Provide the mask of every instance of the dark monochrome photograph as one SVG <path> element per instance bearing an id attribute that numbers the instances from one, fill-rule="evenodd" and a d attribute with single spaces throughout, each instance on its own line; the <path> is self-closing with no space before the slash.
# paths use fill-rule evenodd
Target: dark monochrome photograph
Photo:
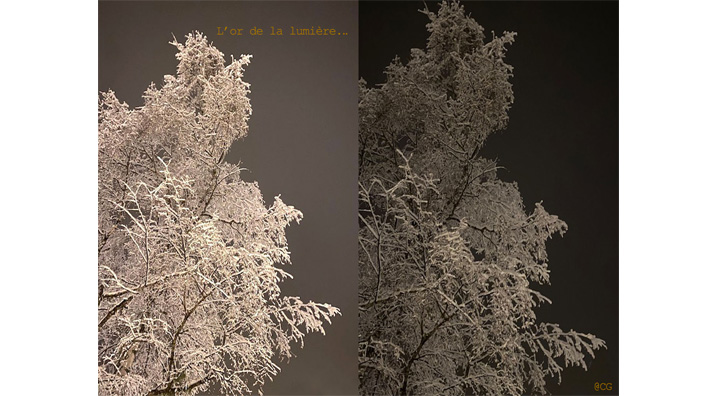
<path id="1" fill-rule="evenodd" d="M 357 2 L 166 2 L 99 2 L 98 205 L 98 394 L 103 395 L 348 395 L 357 393 L 357 221 L 357 22 Z"/>
<path id="2" fill-rule="evenodd" d="M 359 203 L 359 375 L 361 395 L 437 395 L 618 394 L 618 7 L 616 2 L 360 2 Z"/>

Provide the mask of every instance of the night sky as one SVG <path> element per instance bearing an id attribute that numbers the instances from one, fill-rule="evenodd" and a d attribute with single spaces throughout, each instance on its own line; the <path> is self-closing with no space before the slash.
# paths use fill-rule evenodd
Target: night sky
<path id="1" fill-rule="evenodd" d="M 252 54 L 253 58 L 246 69 L 245 80 L 251 84 L 250 98 L 253 109 L 248 136 L 233 146 L 227 161 L 239 162 L 250 171 L 242 172 L 242 178 L 257 181 L 268 206 L 279 193 L 285 203 L 303 211 L 304 221 L 288 226 L 287 236 L 293 264 L 287 269 L 295 278 L 282 283 L 283 294 L 300 296 L 304 301 L 326 302 L 341 308 L 342 314 L 326 327 L 326 336 L 312 334 L 306 337 L 304 349 L 294 348 L 296 357 L 280 365 L 282 370 L 273 382 L 264 387 L 265 394 L 301 395 L 356 394 L 358 385 L 357 370 L 357 188 L 358 12 L 356 3 L 294 2 L 99 2 L 99 91 L 114 90 L 118 98 L 133 107 L 142 105 L 141 94 L 152 81 L 160 85 L 164 75 L 176 73 L 176 48 L 168 44 L 174 34 L 180 42 L 192 29 L 204 32 L 229 61 L 231 55 Z M 249 36 L 250 28 L 255 26 L 268 32 L 271 26 L 287 28 L 293 26 L 332 28 L 349 35 L 336 37 Z M 217 35 L 217 26 L 246 29 L 243 36 Z"/>
<path id="2" fill-rule="evenodd" d="M 554 394 L 614 394 L 618 393 L 618 118 L 618 2 L 463 2 L 465 8 L 484 29 L 487 37 L 507 31 L 517 32 L 516 42 L 508 48 L 507 63 L 514 66 L 513 86 L 515 99 L 507 129 L 489 137 L 481 155 L 499 159 L 502 179 L 518 182 L 527 209 L 532 211 L 535 202 L 543 201 L 544 208 L 567 222 L 569 229 L 563 238 L 557 237 L 548 243 L 552 285 L 538 289 L 554 302 L 537 310 L 538 320 L 560 324 L 562 329 L 595 334 L 606 341 L 608 349 L 598 351 L 588 373 L 574 366 L 564 371 L 561 386 L 551 385 L 547 388 Z M 417 10 L 425 8 L 422 2 L 360 2 L 359 74 L 371 85 L 385 82 L 384 69 L 397 54 L 406 63 L 411 48 L 424 48 L 428 35 L 425 28 L 428 18 Z M 612 392 L 594 392 L 594 382 L 612 382 Z M 437 3 L 427 3 L 432 11 L 437 11 Z"/>
<path id="3" fill-rule="evenodd" d="M 252 84 L 250 97 L 254 112 L 249 123 L 249 135 L 233 147 L 228 159 L 251 170 L 241 175 L 258 182 L 268 205 L 275 195 L 304 212 L 304 221 L 287 229 L 293 265 L 288 270 L 296 277 L 282 286 L 287 294 L 338 306 L 344 314 L 327 327 L 326 336 L 308 335 L 305 346 L 264 390 L 266 394 L 357 394 L 357 80 L 359 75 L 371 84 L 384 82 L 383 68 L 397 55 L 407 61 L 410 49 L 425 46 L 427 17 L 419 12 L 423 2 L 362 2 L 359 7 L 353 2 L 99 2 L 99 91 L 114 90 L 120 100 L 134 106 L 142 105 L 141 95 L 150 82 L 161 83 L 163 75 L 176 73 L 175 48 L 168 44 L 174 34 L 179 40 L 191 30 L 202 30 L 229 59 L 229 55 L 253 54 L 244 79 Z M 600 350 L 587 373 L 577 367 L 564 370 L 562 385 L 549 387 L 553 394 L 595 394 L 594 382 L 612 382 L 618 393 L 618 6 L 614 2 L 465 2 L 466 9 L 489 32 L 517 31 L 517 40 L 508 50 L 507 62 L 515 67 L 513 80 L 515 99 L 507 129 L 490 137 L 481 155 L 499 159 L 503 179 L 518 182 L 528 211 L 540 200 L 546 209 L 567 222 L 569 232 L 548 242 L 552 285 L 540 289 L 554 304 L 538 309 L 539 319 L 560 324 L 562 328 L 595 334 L 606 341 L 609 350 Z M 289 26 L 298 24 L 331 27 L 350 33 L 343 37 L 216 36 L 216 27 Z"/>

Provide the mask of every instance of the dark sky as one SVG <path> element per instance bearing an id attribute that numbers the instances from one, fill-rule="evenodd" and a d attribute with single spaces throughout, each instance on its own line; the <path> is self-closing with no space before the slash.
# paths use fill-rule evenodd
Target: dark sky
<path id="1" fill-rule="evenodd" d="M 175 48 L 168 44 L 173 34 L 180 40 L 192 30 L 202 31 L 226 57 L 253 54 L 244 79 L 251 83 L 253 115 L 250 120 L 248 137 L 233 146 L 228 159 L 250 169 L 241 176 L 258 182 L 268 206 L 276 195 L 303 212 L 304 218 L 300 225 L 291 225 L 287 231 L 293 265 L 286 269 L 295 277 L 282 285 L 286 295 L 298 295 L 306 301 L 328 302 L 340 308 L 343 315 L 326 328 L 326 337 L 314 333 L 306 338 L 304 349 L 295 348 L 296 357 L 287 364 L 280 364 L 282 372 L 264 388 L 265 394 L 305 395 L 357 393 L 357 144 L 358 8 L 356 3 L 304 2 L 99 2 L 99 91 L 114 90 L 120 100 L 134 106 L 142 105 L 141 95 L 150 82 L 161 83 L 165 74 L 174 74 L 176 70 Z M 349 34 L 341 37 L 249 36 L 253 25 L 269 33 L 271 26 L 282 27 L 285 35 L 291 26 L 333 28 Z M 245 29 L 244 36 L 217 35 L 217 26 Z"/>
<path id="2" fill-rule="evenodd" d="M 618 394 L 618 2 L 463 2 L 466 9 L 484 28 L 488 37 L 507 31 L 517 32 L 516 42 L 508 49 L 507 62 L 514 66 L 513 86 L 515 97 L 507 129 L 489 138 L 482 156 L 499 159 L 499 164 L 507 168 L 500 176 L 504 179 L 518 182 L 526 206 L 530 211 L 540 200 L 548 211 L 567 222 L 569 229 L 563 238 L 556 237 L 548 243 L 552 285 L 540 289 L 554 304 L 538 309 L 538 319 L 560 324 L 562 329 L 595 334 L 606 341 L 609 350 L 599 350 L 588 372 L 572 366 L 564 371 L 562 385 L 548 387 L 553 394 Z M 405 63 L 411 48 L 425 48 L 427 17 L 417 11 L 424 8 L 423 2 L 360 2 L 359 74 L 370 84 L 385 82 L 384 68 L 397 54 Z M 612 392 L 594 392 L 594 382 L 612 382 Z M 437 3 L 428 3 L 431 10 L 437 11 Z"/>
<path id="3" fill-rule="evenodd" d="M 358 30 L 358 7 L 353 2 L 198 2 L 99 2 L 99 90 L 113 89 L 119 98 L 133 106 L 141 105 L 141 94 L 151 81 L 161 83 L 163 75 L 176 72 L 175 48 L 167 43 L 193 30 L 203 31 L 225 55 L 253 54 L 245 79 L 252 84 L 250 134 L 232 149 L 229 161 L 241 161 L 251 172 L 242 174 L 258 181 L 268 204 L 276 194 L 305 213 L 304 221 L 287 229 L 293 265 L 288 269 L 296 278 L 284 284 L 285 293 L 338 306 L 344 313 L 327 328 L 327 336 L 311 335 L 275 380 L 265 387 L 266 394 L 355 394 L 357 390 L 357 221 L 357 75 L 374 84 L 384 81 L 383 69 L 396 54 L 406 60 L 411 47 L 425 47 L 427 17 L 417 12 L 423 2 L 366 2 L 360 4 L 360 34 Z M 514 66 L 515 101 L 507 130 L 491 137 L 482 155 L 495 158 L 506 168 L 500 177 L 518 182 L 528 209 L 541 199 L 546 209 L 569 223 L 568 233 L 549 242 L 552 285 L 542 290 L 554 303 L 537 311 L 542 320 L 559 323 L 563 329 L 590 332 L 606 340 L 609 350 L 600 350 L 587 373 L 578 368 L 566 368 L 561 387 L 550 387 L 554 394 L 595 394 L 594 382 L 611 382 L 618 393 L 618 10 L 617 2 L 466 2 L 466 7 L 487 32 L 517 31 L 518 37 L 508 52 L 508 63 Z M 216 26 L 269 29 L 273 26 L 319 25 L 350 33 L 342 37 L 216 36 Z"/>

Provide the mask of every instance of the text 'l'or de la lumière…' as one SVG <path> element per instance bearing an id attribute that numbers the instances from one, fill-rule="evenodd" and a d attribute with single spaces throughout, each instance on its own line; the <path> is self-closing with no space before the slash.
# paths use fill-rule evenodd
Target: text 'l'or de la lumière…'
<path id="1" fill-rule="evenodd" d="M 268 29 L 259 28 L 255 26 L 249 29 L 241 28 L 230 28 L 227 26 L 222 27 L 217 27 L 217 35 L 221 36 L 223 35 L 240 36 L 247 35 L 247 30 L 249 35 L 253 36 L 262 35 L 281 36 L 285 35 L 292 36 L 344 36 L 349 34 L 347 33 L 338 31 L 334 28 L 322 28 L 321 26 L 306 28 L 302 28 L 291 26 L 287 29 L 284 35 L 284 29 L 272 26 Z"/>

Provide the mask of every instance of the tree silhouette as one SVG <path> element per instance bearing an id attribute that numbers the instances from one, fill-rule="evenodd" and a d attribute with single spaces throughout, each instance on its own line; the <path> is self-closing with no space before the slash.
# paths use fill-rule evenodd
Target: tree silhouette
<path id="1" fill-rule="evenodd" d="M 248 97 L 250 85 L 243 81 L 243 72 L 251 57 L 245 55 L 225 65 L 223 54 L 198 33 L 188 34 L 185 44 L 174 41 L 179 62 L 176 75 L 167 75 L 160 89 L 152 83 L 144 94 L 144 106 L 133 110 L 116 98 L 112 90 L 99 96 L 98 354 L 98 386 L 100 395 L 193 395 L 214 385 L 230 395 L 260 392 L 264 382 L 279 373 L 274 357 L 290 357 L 292 342 L 301 342 L 306 332 L 323 331 L 323 324 L 340 311 L 332 306 L 280 295 L 280 281 L 291 276 L 280 267 L 291 263 L 284 228 L 303 217 L 299 211 L 283 203 L 279 197 L 267 209 L 257 184 L 241 180 L 241 167 L 223 161 L 232 143 L 246 135 L 251 108 Z"/>
<path id="2" fill-rule="evenodd" d="M 525 210 L 517 185 L 499 180 L 497 162 L 479 156 L 488 135 L 507 127 L 509 109 L 514 99 L 511 84 L 512 67 L 505 63 L 506 46 L 514 41 L 516 34 L 509 32 L 487 39 L 483 29 L 455 2 L 443 2 L 436 14 L 427 10 L 429 38 L 425 50 L 413 49 L 406 65 L 394 60 L 386 69 L 387 83 L 371 89 L 361 80 L 359 177 L 360 211 L 360 318 L 359 363 L 361 395 L 437 395 L 546 393 L 546 376 L 557 376 L 560 381 L 563 366 L 578 365 L 586 369 L 585 356 L 606 345 L 594 335 L 561 330 L 558 324 L 539 323 L 533 310 L 549 299 L 533 289 L 533 285 L 549 283 L 546 242 L 555 233 L 563 234 L 568 226 L 538 203 L 530 213 Z"/>

